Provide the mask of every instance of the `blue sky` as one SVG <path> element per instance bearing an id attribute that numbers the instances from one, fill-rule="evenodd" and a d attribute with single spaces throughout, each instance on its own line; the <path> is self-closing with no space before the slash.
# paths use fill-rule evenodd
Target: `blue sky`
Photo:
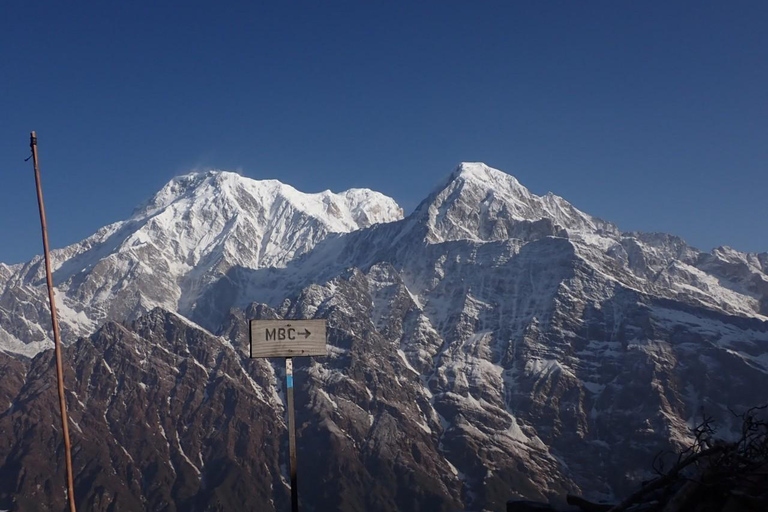
<path id="1" fill-rule="evenodd" d="M 351 2 L 42 2 L 5 1 L 0 12 L 0 262 L 24 261 L 41 251 L 32 172 L 27 162 L 29 130 L 37 130 L 52 246 L 59 247 L 81 240 L 102 225 L 122 219 L 172 177 L 194 168 L 226 168 L 254 178 L 277 178 L 307 192 L 365 186 L 386 193 L 410 211 L 459 161 L 483 161 L 514 175 L 535 193 L 555 192 L 585 211 L 617 223 L 622 230 L 668 231 L 705 250 L 721 244 L 749 251 L 768 251 L 768 2 L 665 1 Z"/>

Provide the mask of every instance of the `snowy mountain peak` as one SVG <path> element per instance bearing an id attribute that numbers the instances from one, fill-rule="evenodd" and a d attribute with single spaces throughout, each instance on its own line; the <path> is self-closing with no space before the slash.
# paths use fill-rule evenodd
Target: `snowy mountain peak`
<path id="1" fill-rule="evenodd" d="M 237 180 L 240 176 L 232 172 L 215 170 L 196 171 L 173 178 L 145 203 L 139 206 L 134 212 L 134 217 L 147 215 L 183 199 L 191 199 L 206 194 L 222 193 L 226 187 L 225 183 L 230 180 L 230 174 L 233 180 Z"/>
<path id="2" fill-rule="evenodd" d="M 402 211 L 393 199 L 367 189 L 353 189 L 337 194 L 328 190 L 318 193 L 304 193 L 277 180 L 255 180 L 226 171 L 207 171 L 184 175 L 172 180 L 133 216 L 133 220 L 144 225 L 130 236 L 152 241 L 155 245 L 167 241 L 169 251 L 176 259 L 195 267 L 203 260 L 222 268 L 233 265 L 254 268 L 284 265 L 293 258 L 306 252 L 329 233 L 349 232 L 378 223 L 394 221 L 402 218 Z"/>
<path id="3" fill-rule="evenodd" d="M 457 167 L 444 185 L 438 188 L 417 210 L 426 215 L 429 228 L 428 241 L 434 243 L 451 240 L 467 239 L 487 241 L 518 237 L 559 235 L 564 236 L 570 233 L 609 233 L 618 235 L 619 231 L 614 225 L 591 216 L 577 209 L 560 197 L 550 193 L 544 196 L 538 196 L 532 193 L 511 175 L 478 162 L 464 162 Z"/>
<path id="4" fill-rule="evenodd" d="M 519 189 L 522 193 L 526 193 L 530 195 L 530 193 L 515 177 L 504 172 L 493 168 L 481 162 L 462 162 L 456 168 L 451 176 L 452 179 L 475 180 L 491 185 L 495 185 L 505 189 L 514 188 Z"/>
<path id="5" fill-rule="evenodd" d="M 195 172 L 174 178 L 167 184 L 149 201 L 134 212 L 134 217 L 150 216 L 174 204 L 181 206 L 191 203 L 223 208 L 225 214 L 241 208 L 263 209 L 269 211 L 274 207 L 286 203 L 307 215 L 317 218 L 326 224 L 330 232 L 345 232 L 374 224 L 396 220 L 402 217 L 402 211 L 395 201 L 385 195 L 366 189 L 352 189 L 336 194 L 328 190 L 313 194 L 301 192 L 291 186 L 276 180 L 257 180 L 245 177 L 233 172 L 214 170 Z"/>
<path id="6" fill-rule="evenodd" d="M 132 318 L 156 307 L 185 314 L 196 307 L 199 295 L 210 285 L 235 268 L 255 269 L 284 266 L 293 259 L 306 253 L 331 233 L 347 233 L 374 224 L 394 221 L 402 218 L 402 211 L 393 199 L 371 190 L 353 189 L 336 194 L 330 191 L 308 194 L 275 180 L 255 180 L 230 172 L 212 170 L 175 177 L 128 219 L 105 227 L 80 243 L 53 251 L 53 268 L 63 328 L 77 335 L 89 334 L 103 320 L 111 318 Z M 21 304 L 42 293 L 39 286 L 44 274 L 40 257 L 13 268 L 0 267 L 0 296 L 7 289 Z M 23 326 L 7 331 L 0 322 L 0 347 L 15 347 L 10 351 L 21 352 L 27 345 L 38 351 L 40 347 L 29 343 L 46 341 L 44 331 Z M 41 314 L 43 302 L 40 310 L 35 312 L 34 323 Z M 34 325 L 31 312 L 28 324 Z M 4 313 L 0 307 L 0 321 Z"/>

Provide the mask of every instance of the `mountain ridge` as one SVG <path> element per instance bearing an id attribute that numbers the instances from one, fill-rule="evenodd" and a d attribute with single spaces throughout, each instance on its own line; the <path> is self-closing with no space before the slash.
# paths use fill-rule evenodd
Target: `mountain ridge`
<path id="1" fill-rule="evenodd" d="M 184 262 L 191 252 L 154 250 L 175 247 L 174 239 L 142 240 L 131 227 L 105 228 L 98 264 L 73 273 L 58 287 L 75 368 L 67 377 L 73 416 L 84 442 L 76 459 L 77 479 L 92 510 L 134 509 L 138 502 L 187 509 L 195 495 L 206 511 L 249 507 L 247 497 L 258 510 L 277 510 L 285 504 L 285 436 L 281 365 L 247 358 L 249 318 L 323 318 L 328 322 L 328 357 L 296 360 L 298 443 L 313 478 L 303 481 L 306 510 L 498 510 L 511 497 L 553 501 L 567 492 L 610 500 L 649 476 L 652 453 L 685 447 L 700 409 L 722 420 L 725 435 L 734 429 L 729 409 L 745 409 L 768 399 L 768 320 L 765 313 L 765 257 L 723 249 L 704 254 L 671 235 L 623 233 L 559 200 L 533 195 L 513 178 L 481 164 L 462 165 L 408 217 L 345 232 L 318 231 L 317 219 L 294 210 L 264 208 L 265 213 L 288 212 L 290 234 L 276 253 L 280 266 L 254 266 L 256 259 L 215 259 L 226 251 Z M 55 510 L 56 497 L 34 485 L 51 486 L 43 456 L 27 436 L 16 435 L 35 424 L 34 435 L 55 446 L 58 438 L 46 428 L 54 397 L 47 386 L 51 351 L 39 351 L 31 360 L 0 353 L 0 394 L 10 405 L 0 416 L 0 508 L 31 493 Z M 47 314 L 39 269 L 30 264 L 7 273 L 0 287 L 0 327 L 44 345 Z M 234 217 L 215 217 L 182 198 L 193 189 L 164 193 L 156 205 L 184 204 L 170 215 L 181 240 L 195 222 L 219 223 L 219 234 Z M 198 271 L 171 286 L 142 267 L 158 268 L 190 266 Z M 265 234 L 245 231 L 239 243 L 257 246 Z M 100 322 L 104 327 L 74 341 L 78 318 L 83 332 Z M 111 240 L 129 240 L 124 253 L 107 251 Z M 295 238 L 306 235 L 307 250 L 295 250 Z M 162 484 L 134 476 L 155 472 Z M 215 200 L 210 191 L 199 194 L 204 201 Z M 110 300 L 86 302 L 102 293 Z M 208 231 L 196 228 L 205 244 Z M 23 286 L 8 286 L 9 275 Z"/>
<path id="2" fill-rule="evenodd" d="M 275 180 L 259 181 L 222 171 L 204 171 L 174 178 L 127 219 L 104 227 L 81 242 L 52 252 L 52 265 L 64 334 L 85 335 L 93 331 L 100 321 L 110 318 L 127 319 L 158 305 L 170 311 L 191 307 L 200 289 L 234 265 L 250 268 L 281 266 L 294 257 L 307 251 L 328 234 L 347 231 L 401 217 L 401 209 L 392 199 L 367 189 L 353 189 L 337 194 L 327 191 L 316 194 L 305 194 Z M 4 268 L 0 275 L 0 331 L 0 346 L 30 355 L 50 343 L 51 336 L 35 327 L 11 326 L 14 309 L 34 325 L 44 325 L 44 303 L 37 299 L 37 312 L 22 306 L 39 293 L 44 277 L 40 256 L 29 262 Z M 244 240 L 255 240 L 256 244 L 244 244 Z"/>
<path id="3" fill-rule="evenodd" d="M 705 254 L 687 245 L 683 239 L 672 235 L 619 231 L 615 225 L 584 213 L 551 192 L 541 197 L 531 193 L 516 178 L 479 162 L 460 163 L 406 219 L 394 201 L 368 189 L 353 189 L 337 194 L 327 191 L 308 195 L 275 180 L 252 180 L 227 171 L 200 171 L 174 178 L 127 219 L 104 227 L 80 243 L 52 251 L 54 277 L 64 331 L 76 335 L 87 335 L 105 318 L 130 318 L 156 306 L 190 315 L 207 289 L 231 268 L 253 269 L 288 266 L 296 257 L 310 254 L 315 245 L 332 236 L 324 246 L 338 245 L 324 256 L 330 266 L 361 249 L 357 239 L 374 260 L 421 243 L 435 244 L 464 240 L 478 242 L 517 240 L 523 243 L 547 236 L 563 237 L 577 244 L 576 251 L 600 272 L 620 277 L 624 286 L 669 298 L 688 295 L 699 303 L 728 312 L 768 319 L 768 253 L 743 253 L 722 247 Z M 40 256 L 27 263 L 0 267 L 0 344 L 1 349 L 31 355 L 49 344 L 43 300 L 28 300 L 40 294 L 43 277 Z M 399 221 L 382 229 L 388 233 L 371 247 L 368 231 L 352 237 L 352 244 L 334 235 L 366 228 L 381 221 Z M 24 326 L 11 320 L 13 308 L 22 313 Z M 241 240 L 257 240 L 255 249 Z M 355 265 L 361 262 L 347 258 L 347 264 Z M 37 303 L 37 311 L 31 311 L 29 304 Z M 127 281 L 130 291 L 120 289 Z"/>

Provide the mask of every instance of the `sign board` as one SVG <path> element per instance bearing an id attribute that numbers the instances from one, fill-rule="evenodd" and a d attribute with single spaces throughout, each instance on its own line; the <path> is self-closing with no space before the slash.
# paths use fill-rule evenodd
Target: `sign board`
<path id="1" fill-rule="evenodd" d="M 326 356 L 326 319 L 318 320 L 250 320 L 250 357 L 288 357 L 311 356 Z"/>

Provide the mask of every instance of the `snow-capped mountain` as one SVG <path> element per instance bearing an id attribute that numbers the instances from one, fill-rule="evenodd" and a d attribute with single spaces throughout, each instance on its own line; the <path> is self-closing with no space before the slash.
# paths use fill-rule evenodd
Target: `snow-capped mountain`
<path id="1" fill-rule="evenodd" d="M 111 323 L 67 348 L 72 394 L 69 402 L 85 443 L 74 459 L 85 501 L 94 511 L 171 503 L 176 508 L 277 510 L 285 505 L 284 443 L 275 444 L 275 435 L 285 439 L 280 361 L 249 360 L 245 357 L 248 318 L 328 318 L 329 357 L 297 360 L 297 408 L 305 510 L 497 510 L 514 495 L 546 500 L 570 492 L 608 499 L 647 476 L 654 453 L 683 445 L 702 410 L 718 419 L 724 436 L 737 424 L 730 413 L 768 400 L 768 254 L 745 254 L 724 247 L 705 254 L 670 234 L 622 233 L 616 226 L 588 215 L 555 195 L 536 196 L 507 174 L 475 162 L 460 165 L 412 214 L 400 221 L 395 203 L 369 192 L 371 208 L 389 215 L 345 225 L 345 229 L 326 229 L 297 250 L 294 241 L 315 231 L 280 222 L 291 234 L 271 236 L 270 263 L 258 253 L 239 261 L 233 253 L 212 264 L 204 254 L 227 255 L 225 241 L 196 253 L 206 235 L 184 211 L 207 212 L 202 205 L 225 193 L 204 192 L 221 174 L 194 176 L 187 187 L 171 183 L 133 217 L 147 220 L 177 204 L 163 230 L 138 236 L 140 253 L 131 252 L 134 234 L 150 222 L 121 225 L 120 244 L 82 243 L 58 260 L 57 273 L 74 261 L 99 261 L 57 282 L 70 307 L 94 323 L 105 317 L 128 323 Z M 35 426 L 33 436 L 19 437 L 35 416 L 48 425 L 54 389 L 41 389 L 40 378 L 50 379 L 49 352 L 29 362 L 5 356 L 0 365 L 9 405 L 0 420 L 0 509 L 22 496 L 53 504 L 63 500 L 34 486 L 51 478 L 35 469 L 19 480 L 19 468 L 39 467 L 38 437 L 57 444 L 55 433 Z M 44 311 L 34 297 L 43 284 L 35 264 L 1 268 L 3 325 L 30 332 L 45 322 L 26 315 L 21 323 L 8 311 Z M 149 286 L 155 275 L 139 268 L 147 263 L 177 274 L 176 286 Z M 264 246 L 265 229 L 250 239 L 247 228 L 228 239 L 241 257 L 239 244 Z M 312 225 L 329 210 L 307 208 Z M 137 477 L 137 471 L 157 474 L 163 485 Z M 278 210 L 266 209 L 260 226 L 269 225 Z M 93 473 L 91 460 L 112 471 Z M 98 258 L 82 257 L 99 245 Z M 123 425 L 129 416 L 139 430 Z"/>
<path id="2" fill-rule="evenodd" d="M 235 293 L 226 293 L 219 308 L 219 317 L 208 318 L 217 288 L 212 287 L 207 290 L 206 315 L 191 315 L 204 323 L 215 323 L 232 307 L 244 308 L 256 297 L 276 307 L 289 294 L 296 293 L 308 283 L 330 278 L 351 267 L 366 268 L 380 262 L 393 263 L 409 283 L 409 291 L 421 304 L 432 288 L 443 281 L 449 252 L 461 249 L 469 253 L 462 260 L 470 262 L 476 252 L 499 262 L 506 262 L 531 242 L 560 243 L 568 256 L 589 268 L 595 280 L 606 279 L 609 289 L 617 286 L 650 296 L 669 299 L 730 314 L 768 321 L 768 253 L 746 254 L 722 246 L 707 254 L 689 246 L 677 236 L 655 233 L 621 233 L 615 225 L 581 212 L 563 199 L 550 193 L 542 197 L 534 195 L 511 176 L 480 163 L 463 163 L 406 220 L 378 225 L 340 237 L 329 237 L 303 258 L 280 269 L 261 269 L 254 273 L 245 268 L 231 268 L 232 278 L 239 283 Z"/>
<path id="3" fill-rule="evenodd" d="M 491 241 L 520 237 L 515 235 L 521 224 L 534 223 L 543 221 L 569 233 L 590 233 L 618 235 L 619 231 L 614 225 L 581 212 L 562 198 L 550 193 L 542 197 L 532 194 L 513 177 L 480 163 L 462 163 L 450 176 L 447 184 L 438 188 L 436 192 L 421 205 L 419 216 L 425 218 L 430 230 L 427 240 L 431 243 L 455 240 Z"/>
<path id="4" fill-rule="evenodd" d="M 212 282 L 233 267 L 253 269 L 264 267 L 281 267 L 294 258 L 305 253 L 330 233 L 342 233 L 401 218 L 403 213 L 393 199 L 366 189 L 353 189 L 337 194 L 328 191 L 308 195 L 275 180 L 256 181 L 230 172 L 209 171 L 190 174 L 173 179 L 128 219 L 105 227 L 80 243 L 52 252 L 53 268 L 62 327 L 69 336 L 88 335 L 107 319 L 129 319 L 157 307 L 185 313 L 194 307 L 197 297 Z M 39 257 L 26 264 L 0 267 L 0 350 L 32 355 L 50 345 L 47 307 L 43 301 L 44 267 Z"/>

